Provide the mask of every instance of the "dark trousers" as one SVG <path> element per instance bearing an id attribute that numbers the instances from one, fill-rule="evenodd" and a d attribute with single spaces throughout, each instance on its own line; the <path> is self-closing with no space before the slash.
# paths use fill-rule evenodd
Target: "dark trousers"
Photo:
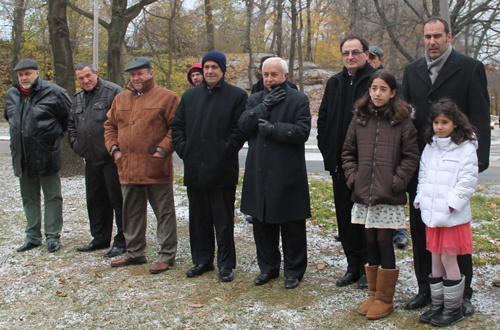
<path id="1" fill-rule="evenodd" d="M 125 248 L 125 239 L 123 234 L 122 221 L 122 215 L 123 199 L 116 165 L 113 161 L 99 166 L 94 166 L 86 161 L 85 174 L 87 204 L 91 235 L 93 239 L 92 243 L 96 245 L 110 245 L 113 228 L 113 212 L 115 216 L 117 231 L 113 244 L 114 247 Z"/>
<path id="2" fill-rule="evenodd" d="M 256 244 L 258 264 L 262 274 L 269 274 L 273 276 L 278 276 L 280 271 L 281 257 L 279 247 L 280 229 L 281 235 L 284 258 L 284 273 L 285 277 L 292 277 L 302 279 L 307 267 L 307 253 L 306 230 L 305 220 L 290 221 L 283 224 L 271 224 L 261 221 L 253 217 L 253 223 L 254 239 Z"/>
<path id="3" fill-rule="evenodd" d="M 236 256 L 234 240 L 234 207 L 236 186 L 213 188 L 188 187 L 187 191 L 189 202 L 189 222 L 190 242 L 192 259 L 194 264 L 212 264 L 214 259 L 215 247 L 214 233 L 217 241 L 217 265 L 219 269 L 223 267 L 234 269 L 236 266 Z"/>
<path id="4" fill-rule="evenodd" d="M 351 224 L 351 212 L 353 204 L 351 200 L 352 191 L 347 186 L 344 174 L 342 172 L 337 175 L 332 176 L 336 214 L 337 219 L 339 236 L 347 259 L 348 265 L 347 271 L 355 274 L 364 275 L 365 271 L 364 266 L 367 262 L 366 235 L 363 225 L 355 224 Z"/>
<path id="5" fill-rule="evenodd" d="M 420 210 L 414 208 L 413 203 L 416 196 L 416 187 L 409 192 L 410 214 L 410 225 L 413 248 L 414 265 L 416 278 L 417 278 L 419 293 L 430 293 L 430 289 L 428 277 L 432 271 L 432 255 L 426 248 L 426 238 L 425 225 L 422 220 Z M 465 285 L 464 296 L 470 298 L 473 292 L 471 285 L 473 270 L 472 256 L 470 255 L 458 255 L 457 259 L 460 270 L 463 275 L 465 275 Z"/>

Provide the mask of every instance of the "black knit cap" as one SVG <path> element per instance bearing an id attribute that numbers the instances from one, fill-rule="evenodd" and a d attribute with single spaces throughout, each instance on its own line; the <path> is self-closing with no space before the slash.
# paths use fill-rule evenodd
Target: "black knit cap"
<path id="1" fill-rule="evenodd" d="M 150 71 L 152 68 L 152 67 L 150 59 L 145 57 L 138 57 L 130 62 L 126 68 L 123 70 L 126 72 L 136 69 L 148 68 Z"/>
<path id="2" fill-rule="evenodd" d="M 207 53 L 203 56 L 202 63 L 202 67 L 203 67 L 206 61 L 211 60 L 217 63 L 221 69 L 224 74 L 226 71 L 226 58 L 224 54 L 218 51 L 211 51 Z"/>
<path id="3" fill-rule="evenodd" d="M 38 70 L 38 63 L 34 60 L 28 59 L 24 59 L 15 66 L 14 71 L 16 71 L 30 69 Z"/>

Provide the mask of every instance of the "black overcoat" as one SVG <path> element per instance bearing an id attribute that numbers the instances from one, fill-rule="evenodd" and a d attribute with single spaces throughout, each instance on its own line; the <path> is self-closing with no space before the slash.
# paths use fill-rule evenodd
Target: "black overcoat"
<path id="1" fill-rule="evenodd" d="M 62 166 L 62 145 L 61 141 L 67 128 L 69 112 L 71 105 L 71 100 L 65 89 L 37 77 L 31 87 L 27 99 L 20 88 L 19 83 L 15 83 L 5 94 L 5 107 L 4 116 L 10 126 L 10 145 L 14 172 L 16 176 L 21 177 L 23 172 L 23 161 L 27 166 L 27 174 L 29 178 L 47 176 L 58 172 Z"/>
<path id="2" fill-rule="evenodd" d="M 352 111 L 354 103 L 365 94 L 369 90 L 367 84 L 370 77 L 376 70 L 367 63 L 364 67 L 357 70 L 354 80 L 354 91 L 351 99 L 346 100 L 345 90 L 349 77 L 345 66 L 342 71 L 333 76 L 328 80 L 319 110 L 317 125 L 317 131 L 318 147 L 322 154 L 324 161 L 325 170 L 329 171 L 332 175 L 342 169 L 341 155 L 347 129 L 342 129 L 348 127 L 353 117 Z M 348 102 L 349 108 L 348 113 L 341 114 L 346 108 L 346 102 Z"/>
<path id="3" fill-rule="evenodd" d="M 485 67 L 481 62 L 452 50 L 452 51 L 439 73 L 433 85 L 430 78 L 425 57 L 410 64 L 405 68 L 401 95 L 414 107 L 414 124 L 419 134 L 418 140 L 421 153 L 425 146 L 423 135 L 430 122 L 430 110 L 432 105 L 444 97 L 449 97 L 455 102 L 460 110 L 467 115 L 472 125 L 476 127 L 479 134 L 479 146 L 478 150 L 479 170 L 484 171 L 489 166 L 489 159 L 491 132 L 490 125 L 490 106 Z"/>
<path id="4" fill-rule="evenodd" d="M 251 95 L 247 103 L 246 108 L 239 121 L 239 125 L 244 134 L 249 136 L 249 148 L 246 161 L 242 195 L 241 211 L 262 221 L 275 224 L 282 224 L 290 221 L 311 218 L 309 194 L 304 145 L 308 139 L 311 127 L 311 117 L 308 97 L 305 94 L 291 88 L 285 82 L 279 85 L 286 91 L 286 99 L 269 112 L 262 103 L 263 98 L 268 94 L 267 90 Z M 268 137 L 262 137 L 258 130 L 258 121 L 262 117 L 275 125 L 272 135 Z"/>
<path id="5" fill-rule="evenodd" d="M 175 150 L 184 162 L 184 185 L 195 187 L 222 187 L 235 186 L 238 181 L 239 170 L 238 153 L 245 141 L 245 136 L 238 127 L 238 120 L 244 110 L 248 96 L 245 91 L 226 82 L 221 78 L 214 88 L 210 89 L 204 83 L 185 92 L 182 97 L 175 114 L 174 120 L 172 124 L 172 136 Z"/>

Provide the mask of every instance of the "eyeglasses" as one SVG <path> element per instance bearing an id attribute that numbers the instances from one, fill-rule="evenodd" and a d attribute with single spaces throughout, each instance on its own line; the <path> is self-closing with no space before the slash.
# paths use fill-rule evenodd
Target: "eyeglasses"
<path id="1" fill-rule="evenodd" d="M 350 53 L 351 55 L 352 53 L 352 56 L 356 57 L 363 53 L 363 52 L 356 50 L 355 50 L 351 52 L 347 51 L 342 53 L 342 57 L 348 57 Z"/>

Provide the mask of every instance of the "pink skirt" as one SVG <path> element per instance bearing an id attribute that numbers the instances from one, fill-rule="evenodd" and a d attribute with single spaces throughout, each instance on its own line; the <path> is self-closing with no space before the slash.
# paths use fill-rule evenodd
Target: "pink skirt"
<path id="1" fill-rule="evenodd" d="M 427 249 L 432 253 L 436 254 L 459 255 L 473 254 L 473 247 L 471 225 L 470 227 L 470 222 L 461 225 L 450 227 L 436 227 L 432 228 L 426 226 L 426 237 Z"/>

